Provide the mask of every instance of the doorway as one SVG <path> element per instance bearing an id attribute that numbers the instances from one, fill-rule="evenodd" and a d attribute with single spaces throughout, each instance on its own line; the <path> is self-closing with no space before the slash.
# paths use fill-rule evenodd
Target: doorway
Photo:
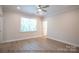
<path id="1" fill-rule="evenodd" d="M 46 36 L 47 34 L 47 20 L 43 20 L 43 35 Z"/>

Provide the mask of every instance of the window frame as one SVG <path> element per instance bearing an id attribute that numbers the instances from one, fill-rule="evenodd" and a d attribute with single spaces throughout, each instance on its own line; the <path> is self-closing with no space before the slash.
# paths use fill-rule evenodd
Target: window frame
<path id="1" fill-rule="evenodd" d="M 30 33 L 37 32 L 37 26 L 38 22 L 36 18 L 31 18 L 25 17 L 21 17 L 20 20 L 20 32 L 23 33 Z M 36 21 L 36 30 L 34 31 L 29 31 L 31 30 L 27 31 L 22 31 L 21 28 L 21 18 L 31 19 L 35 19 Z"/>

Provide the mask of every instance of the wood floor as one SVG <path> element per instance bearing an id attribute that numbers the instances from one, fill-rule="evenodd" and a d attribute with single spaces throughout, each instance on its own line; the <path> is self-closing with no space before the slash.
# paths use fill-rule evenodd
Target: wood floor
<path id="1" fill-rule="evenodd" d="M 44 52 L 45 53 L 60 52 L 79 52 L 75 46 L 75 48 L 71 48 L 71 45 L 66 44 L 53 40 L 41 37 L 38 38 L 28 39 L 12 42 L 0 44 L 0 52 L 3 53 L 18 53 L 16 52 L 23 53 L 39 53 L 37 52 L 42 53 Z"/>

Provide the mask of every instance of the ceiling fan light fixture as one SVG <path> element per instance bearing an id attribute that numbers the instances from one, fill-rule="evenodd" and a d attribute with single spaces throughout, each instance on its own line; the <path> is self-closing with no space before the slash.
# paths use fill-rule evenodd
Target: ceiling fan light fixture
<path id="1" fill-rule="evenodd" d="M 22 8 L 18 6 L 17 5 L 17 9 L 20 10 Z"/>
<path id="2" fill-rule="evenodd" d="M 37 10 L 40 12 L 43 10 L 39 9 Z"/>

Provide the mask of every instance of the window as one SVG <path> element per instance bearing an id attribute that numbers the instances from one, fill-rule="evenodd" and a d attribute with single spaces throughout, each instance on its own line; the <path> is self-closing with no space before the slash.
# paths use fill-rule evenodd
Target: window
<path id="1" fill-rule="evenodd" d="M 35 19 L 31 19 L 22 17 L 21 20 L 21 32 L 30 32 L 37 31 L 37 20 Z"/>

